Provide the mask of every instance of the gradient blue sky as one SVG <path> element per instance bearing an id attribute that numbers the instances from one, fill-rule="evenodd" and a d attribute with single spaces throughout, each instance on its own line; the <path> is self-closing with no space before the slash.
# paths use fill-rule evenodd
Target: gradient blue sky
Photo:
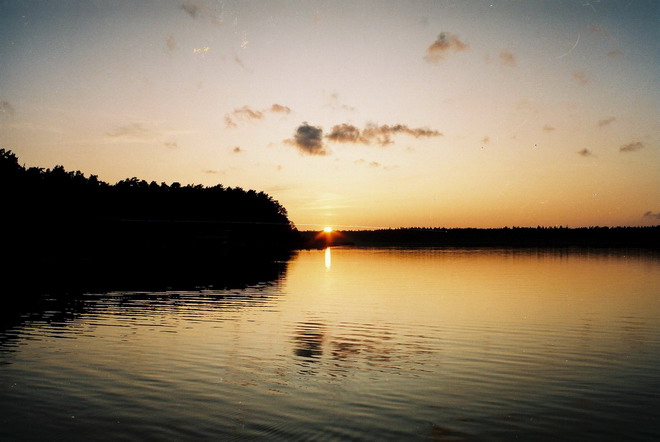
<path id="1" fill-rule="evenodd" d="M 660 2 L 631 0 L 461 1 L 64 1 L 0 1 L 0 147 L 14 151 L 27 166 L 52 167 L 58 164 L 113 182 L 135 176 L 146 180 L 238 186 L 267 192 L 287 207 L 291 220 L 302 229 L 325 225 L 387 227 L 406 226 L 487 227 L 539 225 L 647 225 L 660 223 L 659 78 Z"/>

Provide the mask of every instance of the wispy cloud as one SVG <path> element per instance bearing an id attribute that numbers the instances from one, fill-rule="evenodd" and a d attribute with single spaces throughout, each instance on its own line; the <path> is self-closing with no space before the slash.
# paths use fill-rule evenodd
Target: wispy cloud
<path id="1" fill-rule="evenodd" d="M 515 67 L 517 66 L 516 57 L 512 52 L 505 50 L 504 50 L 499 53 L 499 57 L 500 63 L 504 66 L 511 67 Z"/>
<path id="2" fill-rule="evenodd" d="M 14 108 L 10 102 L 6 101 L 0 101 L 0 113 L 5 115 L 12 116 L 16 113 L 15 112 Z"/>
<path id="3" fill-rule="evenodd" d="M 166 39 L 166 45 L 169 51 L 172 52 L 178 49 L 178 46 L 176 41 L 174 37 L 170 35 Z"/>
<path id="4" fill-rule="evenodd" d="M 271 106 L 269 110 L 270 112 L 279 113 L 289 114 L 292 112 L 290 108 L 286 106 L 282 105 L 276 103 Z"/>
<path id="5" fill-rule="evenodd" d="M 228 114 L 224 118 L 225 124 L 227 128 L 236 128 L 237 126 L 237 125 Z"/>
<path id="6" fill-rule="evenodd" d="M 612 116 L 598 121 L 598 124 L 597 122 L 598 127 L 604 127 L 609 125 L 615 121 L 616 119 L 616 118 Z"/>
<path id="7" fill-rule="evenodd" d="M 309 155 L 326 155 L 329 153 L 326 148 L 323 142 L 323 131 L 321 127 L 311 126 L 307 122 L 303 122 L 303 124 L 297 128 L 292 139 L 285 140 L 285 142 L 298 148 L 301 153 Z"/>
<path id="8" fill-rule="evenodd" d="M 607 56 L 609 57 L 613 57 L 614 58 L 623 55 L 623 51 L 616 49 L 618 50 L 611 50 L 607 52 Z"/>
<path id="9" fill-rule="evenodd" d="M 181 6 L 183 10 L 189 14 L 192 18 L 196 18 L 198 13 L 199 9 L 200 2 L 192 0 L 186 0 Z"/>
<path id="10" fill-rule="evenodd" d="M 224 117 L 226 126 L 228 128 L 233 128 L 237 127 L 236 121 L 237 119 L 246 121 L 253 120 L 262 120 L 265 116 L 266 113 L 290 114 L 292 111 L 289 107 L 275 103 L 268 108 L 261 110 L 252 109 L 248 105 L 235 109 Z"/>
<path id="11" fill-rule="evenodd" d="M 245 65 L 241 58 L 237 55 L 234 56 L 234 61 L 242 68 L 246 70 L 248 70 L 248 69 Z"/>
<path id="12" fill-rule="evenodd" d="M 349 111 L 354 112 L 356 111 L 355 107 L 347 105 L 342 103 L 337 92 L 334 92 L 328 95 L 328 106 L 334 110 L 340 109 L 341 110 L 345 110 Z"/>
<path id="13" fill-rule="evenodd" d="M 224 21 L 221 16 L 215 16 L 214 9 L 201 0 L 185 0 L 181 6 L 181 9 L 187 13 L 191 18 L 196 19 L 209 19 L 213 23 L 218 25 L 223 24 Z"/>
<path id="14" fill-rule="evenodd" d="M 383 145 L 392 144 L 391 136 L 397 134 L 403 134 L 419 138 L 423 137 L 425 138 L 442 136 L 443 134 L 439 131 L 426 128 L 409 128 L 408 126 L 400 124 L 394 125 L 383 125 L 379 126 L 375 125 L 368 125 L 362 132 L 363 136 L 370 140 L 375 139 L 379 144 Z"/>
<path id="15" fill-rule="evenodd" d="M 202 169 L 202 173 L 209 174 L 217 174 L 218 172 L 217 170 L 207 169 L 203 170 Z"/>
<path id="16" fill-rule="evenodd" d="M 517 103 L 515 109 L 526 113 L 537 114 L 539 113 L 539 107 L 537 104 L 526 98 Z"/>
<path id="17" fill-rule="evenodd" d="M 398 168 L 398 166 L 388 166 L 376 161 L 368 161 L 362 158 L 359 159 L 354 161 L 354 164 L 360 166 L 365 166 L 373 169 L 377 169 L 386 170 L 386 171 Z"/>
<path id="18" fill-rule="evenodd" d="M 254 119 L 259 120 L 263 119 L 264 115 L 263 111 L 256 110 L 252 109 L 248 106 L 244 106 L 241 108 L 233 110 L 233 115 L 247 119 Z"/>
<path id="19" fill-rule="evenodd" d="M 584 157 L 596 156 L 593 153 L 593 152 L 586 148 L 583 149 L 577 152 L 580 155 Z"/>
<path id="20" fill-rule="evenodd" d="M 548 124 L 547 124 L 542 127 L 543 131 L 550 132 L 556 130 L 556 128 Z"/>
<path id="21" fill-rule="evenodd" d="M 333 142 L 361 144 L 370 144 L 374 142 L 383 146 L 388 145 L 393 143 L 392 136 L 398 134 L 403 134 L 419 138 L 426 137 L 426 138 L 442 136 L 442 133 L 436 130 L 425 128 L 411 128 L 406 125 L 401 124 L 391 125 L 381 125 L 369 124 L 362 130 L 353 125 L 342 123 L 343 124 L 333 126 L 332 130 L 326 137 Z"/>
<path id="22" fill-rule="evenodd" d="M 632 142 L 622 146 L 619 149 L 620 152 L 632 152 L 637 151 L 645 147 L 643 143 L 638 141 L 636 142 Z"/>
<path id="23" fill-rule="evenodd" d="M 107 132 L 106 135 L 113 138 L 122 138 L 141 139 L 150 138 L 153 132 L 146 128 L 140 123 L 133 123 L 128 125 L 118 127 Z"/>
<path id="24" fill-rule="evenodd" d="M 573 78 L 581 85 L 585 85 L 589 83 L 589 79 L 588 77 L 583 71 L 579 70 L 572 73 Z"/>
<path id="25" fill-rule="evenodd" d="M 369 167 L 376 168 L 382 167 L 381 166 L 381 164 L 379 162 L 373 161 L 368 162 L 368 161 L 362 158 L 357 160 L 356 161 L 355 159 L 354 164 L 359 165 L 365 165 Z"/>
<path id="26" fill-rule="evenodd" d="M 660 212 L 655 212 L 655 213 L 651 211 L 648 211 L 643 214 L 643 218 L 660 219 Z"/>
<path id="27" fill-rule="evenodd" d="M 177 137 L 192 131 L 164 127 L 158 122 L 153 121 L 149 122 L 140 121 L 115 127 L 105 132 L 105 138 L 102 142 L 115 143 L 152 143 L 163 146 L 169 149 L 177 149 L 180 147 Z"/>
<path id="28" fill-rule="evenodd" d="M 468 44 L 460 40 L 458 36 L 449 32 L 441 32 L 436 39 L 427 49 L 424 59 L 429 62 L 433 63 L 437 63 L 443 60 L 449 53 L 465 51 L 470 48 Z"/>
<path id="29" fill-rule="evenodd" d="M 603 26 L 590 24 L 588 27 L 589 31 L 597 35 L 602 36 L 605 34 L 605 29 L 602 27 Z"/>
<path id="30" fill-rule="evenodd" d="M 490 142 L 490 138 L 489 136 L 485 136 L 481 141 L 483 142 L 481 143 L 488 144 Z"/>

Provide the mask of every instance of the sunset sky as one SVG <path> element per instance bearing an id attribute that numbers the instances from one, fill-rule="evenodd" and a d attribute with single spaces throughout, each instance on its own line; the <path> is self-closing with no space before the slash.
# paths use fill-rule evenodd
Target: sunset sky
<path id="1" fill-rule="evenodd" d="M 0 0 L 0 147 L 13 151 L 24 165 L 50 168 L 59 164 L 112 183 L 131 177 L 170 183 L 236 186 L 267 192 L 287 208 L 290 218 L 300 229 L 418 226 L 455 227 L 638 225 L 660 225 L 660 2 L 639 0 L 345 1 L 30 1 Z"/>

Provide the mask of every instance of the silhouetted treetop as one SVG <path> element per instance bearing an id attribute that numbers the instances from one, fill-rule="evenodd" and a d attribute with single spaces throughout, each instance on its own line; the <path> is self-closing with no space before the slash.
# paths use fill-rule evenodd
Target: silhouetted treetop
<path id="1" fill-rule="evenodd" d="M 98 179 L 96 175 L 86 176 L 80 171 L 71 172 L 58 165 L 51 169 L 35 168 L 25 168 L 18 163 L 18 158 L 10 151 L 0 148 L 0 183 L 4 195 L 12 194 L 15 202 L 22 200 L 25 210 L 44 212 L 66 216 L 80 215 L 143 220 L 179 220 L 249 222 L 272 223 L 292 227 L 285 208 L 266 193 L 227 187 L 220 184 L 208 187 L 197 184 L 182 185 L 176 182 L 169 185 L 165 183 L 148 182 L 135 177 L 125 179 L 111 185 Z"/>
<path id="2" fill-rule="evenodd" d="M 47 245 L 64 244 L 69 246 L 121 250 L 126 249 L 153 250 L 166 248 L 180 250 L 195 248 L 197 255 L 201 249 L 234 248 L 290 249 L 297 240 L 297 231 L 288 218 L 286 209 L 266 193 L 217 185 L 208 187 L 194 184 L 185 185 L 148 182 L 135 177 L 124 179 L 112 185 L 98 179 L 96 175 L 86 176 L 80 171 L 67 171 L 60 164 L 50 169 L 20 166 L 17 156 L 10 151 L 0 148 L 0 194 L 5 215 L 0 221 L 5 235 L 11 234 L 23 241 L 17 252 L 29 247 L 42 248 Z"/>

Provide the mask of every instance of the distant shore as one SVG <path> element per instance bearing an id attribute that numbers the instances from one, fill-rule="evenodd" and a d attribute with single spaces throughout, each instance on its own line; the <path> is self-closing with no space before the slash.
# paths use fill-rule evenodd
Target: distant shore
<path id="1" fill-rule="evenodd" d="M 660 226 L 651 226 L 647 227 L 593 227 L 577 228 L 557 227 L 545 228 L 520 227 L 489 229 L 465 228 L 407 228 L 324 232 L 306 231 L 301 232 L 304 248 L 317 248 L 344 245 L 383 247 L 590 247 L 641 248 L 660 249 Z"/>

